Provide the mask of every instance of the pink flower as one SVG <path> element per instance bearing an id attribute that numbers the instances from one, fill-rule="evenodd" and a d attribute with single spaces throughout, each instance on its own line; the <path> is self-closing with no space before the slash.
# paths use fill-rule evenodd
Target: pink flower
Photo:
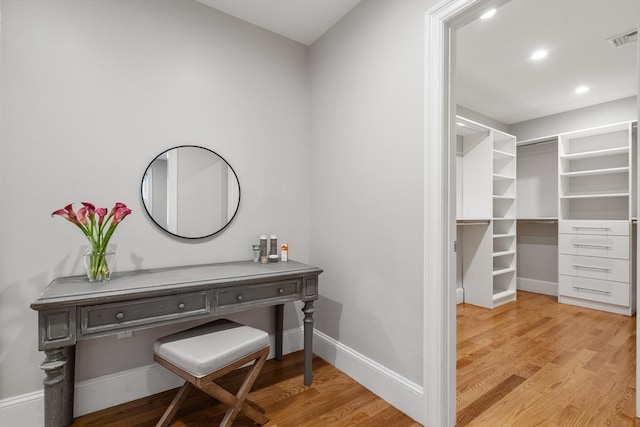
<path id="1" fill-rule="evenodd" d="M 120 222 L 128 215 L 132 212 L 129 208 L 122 204 L 122 206 L 115 210 L 113 222 L 113 224 L 116 224 Z"/>
<path id="2" fill-rule="evenodd" d="M 90 212 L 88 207 L 84 206 L 83 207 L 79 209 L 77 213 L 77 217 L 78 221 L 84 225 L 88 225 L 88 217 L 90 216 Z"/>
<path id="3" fill-rule="evenodd" d="M 116 211 L 123 208 L 127 208 L 127 207 L 124 203 L 118 202 L 116 202 L 110 213 L 110 215 L 114 215 Z"/>
<path id="4" fill-rule="evenodd" d="M 107 215 L 107 209 L 103 207 L 95 209 L 95 213 L 97 214 L 98 218 L 98 226 L 102 226 L 104 220 L 106 215 Z"/>
<path id="5" fill-rule="evenodd" d="M 82 202 L 83 207 L 87 208 L 88 211 L 92 216 L 96 209 L 95 207 L 92 203 L 86 202 Z"/>
<path id="6" fill-rule="evenodd" d="M 107 250 L 108 243 L 118 224 L 128 215 L 132 212 L 124 203 L 118 202 L 113 207 L 110 212 L 104 207 L 96 208 L 94 204 L 87 202 L 82 202 L 82 206 L 77 213 L 73 210 L 73 205 L 69 204 L 65 208 L 54 211 L 51 216 L 58 215 L 77 225 L 88 238 L 94 251 L 103 252 Z"/>
<path id="7" fill-rule="evenodd" d="M 51 215 L 51 216 L 58 215 L 73 223 L 78 225 L 79 223 L 77 219 L 76 215 L 73 209 L 72 204 L 68 204 L 65 208 L 54 211 Z"/>

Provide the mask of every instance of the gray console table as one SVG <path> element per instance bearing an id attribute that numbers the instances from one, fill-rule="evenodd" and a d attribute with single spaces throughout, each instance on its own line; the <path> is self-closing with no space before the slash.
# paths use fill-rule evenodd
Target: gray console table
<path id="1" fill-rule="evenodd" d="M 275 306 L 276 328 L 276 359 L 282 358 L 283 320 L 284 302 L 304 301 L 304 384 L 309 385 L 312 380 L 312 349 L 314 301 L 318 299 L 318 277 L 322 269 L 293 261 L 264 264 L 242 261 L 236 262 L 115 273 L 108 283 L 89 283 L 84 276 L 65 277 L 54 280 L 30 306 L 39 313 L 39 350 L 45 352 L 45 359 L 41 366 L 45 374 L 44 386 L 45 422 L 46 427 L 68 426 L 73 423 L 75 345 L 78 340 L 198 319 L 202 319 L 262 307 Z"/>

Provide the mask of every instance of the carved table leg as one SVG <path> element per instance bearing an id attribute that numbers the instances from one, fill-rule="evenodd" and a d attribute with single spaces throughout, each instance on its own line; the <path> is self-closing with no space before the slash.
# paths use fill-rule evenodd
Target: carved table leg
<path id="1" fill-rule="evenodd" d="M 312 351 L 313 335 L 313 314 L 315 310 L 313 306 L 313 301 L 306 301 L 302 310 L 304 317 L 303 321 L 304 323 L 304 385 L 311 385 L 312 381 L 312 359 L 313 355 Z"/>
<path id="2" fill-rule="evenodd" d="M 275 356 L 276 360 L 282 360 L 283 346 L 283 326 L 284 308 L 284 304 L 275 305 L 276 317 L 275 345 Z"/>
<path id="3" fill-rule="evenodd" d="M 66 360 L 64 356 L 62 347 L 57 349 L 45 350 L 45 360 L 40 366 L 46 376 L 43 382 L 44 386 L 44 402 L 45 406 L 44 411 L 45 423 L 45 427 L 60 427 L 65 425 L 63 419 L 64 383 L 64 379 Z"/>
<path id="4" fill-rule="evenodd" d="M 65 426 L 73 424 L 74 410 L 75 373 L 75 355 L 76 345 L 64 347 L 63 354 L 67 361 L 65 363 L 63 387 L 64 390 L 63 395 L 63 407 L 62 420 Z"/>

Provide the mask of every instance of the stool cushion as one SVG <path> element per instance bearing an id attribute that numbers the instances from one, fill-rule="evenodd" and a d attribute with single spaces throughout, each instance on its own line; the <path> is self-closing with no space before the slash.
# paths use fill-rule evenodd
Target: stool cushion
<path id="1" fill-rule="evenodd" d="M 154 342 L 154 353 L 198 378 L 203 377 L 222 368 L 243 357 L 269 346 L 269 335 L 264 331 L 224 319 L 220 319 L 203 325 L 160 338 Z"/>

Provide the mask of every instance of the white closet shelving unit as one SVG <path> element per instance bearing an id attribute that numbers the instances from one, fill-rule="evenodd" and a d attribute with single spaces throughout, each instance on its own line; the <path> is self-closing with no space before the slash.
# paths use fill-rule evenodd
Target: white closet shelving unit
<path id="1" fill-rule="evenodd" d="M 516 299 L 516 162 L 515 137 L 471 121 L 458 117 L 457 173 L 458 239 L 458 289 L 464 289 L 464 302 L 488 308 L 493 308 Z"/>
<path id="2" fill-rule="evenodd" d="M 560 302 L 622 314 L 631 315 L 635 313 L 635 280 L 633 256 L 635 245 L 632 220 L 636 215 L 634 167 L 635 159 L 631 123 L 623 123 L 559 135 L 558 145 L 558 188 L 559 204 L 558 271 L 558 298 Z"/>

